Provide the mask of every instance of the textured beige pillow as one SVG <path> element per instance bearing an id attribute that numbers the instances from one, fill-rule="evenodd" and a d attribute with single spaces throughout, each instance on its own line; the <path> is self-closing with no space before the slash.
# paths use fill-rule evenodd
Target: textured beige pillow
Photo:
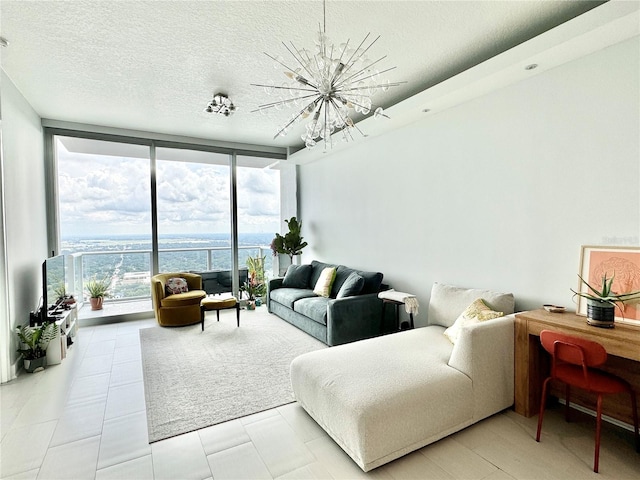
<path id="1" fill-rule="evenodd" d="M 324 297 L 329 297 L 331 290 L 332 285 L 335 279 L 336 273 L 336 267 L 325 267 L 322 271 L 314 288 L 313 291 L 316 295 Z"/>
<path id="2" fill-rule="evenodd" d="M 491 310 L 491 308 L 487 306 L 482 298 L 478 298 L 470 305 L 464 311 L 456 320 L 453 325 L 445 330 L 444 334 L 454 345 L 456 341 L 461 329 L 465 326 L 483 321 L 500 317 L 504 315 L 504 313 Z"/>

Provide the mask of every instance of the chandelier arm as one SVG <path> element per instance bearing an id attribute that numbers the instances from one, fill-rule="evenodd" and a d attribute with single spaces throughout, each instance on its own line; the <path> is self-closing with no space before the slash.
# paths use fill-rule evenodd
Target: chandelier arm
<path id="1" fill-rule="evenodd" d="M 368 65 L 363 67 L 359 70 L 348 77 L 342 80 L 338 85 L 338 86 L 348 82 L 372 67 L 377 63 L 381 61 L 387 57 L 386 55 Z M 396 68 L 395 66 L 376 73 L 372 74 L 366 77 L 357 79 L 359 81 L 378 75 L 385 73 Z"/>
<path id="2" fill-rule="evenodd" d="M 341 64 L 342 62 L 343 64 L 342 59 L 349 45 L 350 41 L 350 39 L 347 39 L 345 46 L 340 55 L 340 57 L 338 60 Z"/>
<path id="3" fill-rule="evenodd" d="M 276 107 L 279 104 L 289 104 L 297 100 L 301 100 L 313 97 L 317 97 L 317 95 L 307 95 L 303 96 L 270 103 L 259 105 L 256 109 L 251 111 L 252 113 Z"/>
<path id="4" fill-rule="evenodd" d="M 317 89 L 288 86 L 287 87 L 274 85 L 262 84 L 250 84 L 251 86 L 264 87 L 272 88 L 276 89 L 289 90 L 301 91 L 312 92 L 317 92 Z"/>
<path id="5" fill-rule="evenodd" d="M 292 68 L 276 58 L 265 52 L 262 52 L 271 59 L 285 68 L 290 71 L 293 72 L 296 70 Z M 294 57 L 295 58 L 297 62 L 298 60 L 294 55 Z"/>
<path id="6" fill-rule="evenodd" d="M 295 54 L 283 41 L 282 43 L 289 52 L 298 63 L 308 74 L 310 78 L 314 79 L 312 72 L 305 66 L 305 64 L 296 54 L 300 55 L 299 51 L 291 41 L 291 45 L 296 52 Z M 317 86 L 305 79 L 311 87 L 317 88 Z M 290 69 L 292 68 L 287 67 L 291 72 L 295 72 L 295 69 Z"/>
<path id="7" fill-rule="evenodd" d="M 347 116 L 343 116 L 338 107 L 334 99 L 330 99 L 330 103 L 332 106 L 336 114 L 344 125 L 348 126 L 348 122 L 346 121 L 350 118 Z"/>
<path id="8" fill-rule="evenodd" d="M 370 31 L 363 39 L 356 49 L 354 51 L 351 56 L 347 62 L 345 62 L 345 65 L 349 65 L 352 63 L 352 59 L 355 62 L 354 57 L 370 35 Z M 365 49 L 365 51 L 361 53 L 358 57 L 359 59 L 366 51 Z M 367 51 L 374 42 L 375 44 L 375 41 L 367 48 Z"/>
<path id="9" fill-rule="evenodd" d="M 353 92 L 351 91 L 363 90 L 371 88 L 380 88 L 388 85 L 386 84 L 375 84 L 377 85 L 373 85 L 361 87 L 357 87 L 345 88 L 338 90 L 340 93 Z M 398 86 L 401 84 L 406 83 L 408 82 L 392 82 L 394 83 L 389 83 L 388 86 Z"/>
<path id="10" fill-rule="evenodd" d="M 309 106 L 310 105 L 315 103 L 315 100 L 314 100 L 301 109 L 299 113 L 296 115 L 283 127 L 275 134 L 273 138 L 274 140 L 285 130 L 302 116 Z"/>
<path id="11" fill-rule="evenodd" d="M 315 139 L 315 130 L 317 126 L 319 118 L 320 113 L 322 110 L 325 101 L 323 97 L 319 97 L 320 101 L 320 105 L 317 109 L 312 120 L 313 124 L 310 134 L 312 139 Z"/>
<path id="12" fill-rule="evenodd" d="M 343 74 L 350 70 L 357 61 L 375 44 L 380 37 L 380 35 L 368 45 L 357 57 L 358 58 L 353 59 L 353 56 L 357 53 L 364 42 L 369 37 L 370 33 L 368 33 L 347 63 L 347 68 L 343 69 Z M 382 57 L 383 58 L 387 57 L 386 56 Z M 377 60 L 380 61 L 381 59 Z"/>
<path id="13" fill-rule="evenodd" d="M 371 110 L 371 107 L 367 107 L 362 105 L 363 104 L 356 103 L 356 102 L 352 100 L 348 100 L 341 96 L 336 95 L 336 99 L 337 98 L 341 101 L 345 102 L 346 103 L 348 102 L 355 106 L 357 106 L 363 109 L 367 110 Z"/>

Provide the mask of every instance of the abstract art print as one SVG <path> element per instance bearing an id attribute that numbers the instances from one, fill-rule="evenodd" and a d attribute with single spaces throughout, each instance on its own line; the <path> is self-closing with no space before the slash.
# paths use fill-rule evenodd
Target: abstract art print
<path id="1" fill-rule="evenodd" d="M 618 294 L 640 291 L 640 247 L 618 246 L 581 246 L 580 274 L 584 280 L 596 289 L 601 289 L 604 274 L 609 279 L 613 277 L 612 293 Z M 615 321 L 620 322 L 640 325 L 640 304 L 632 305 L 625 305 L 619 304 L 615 311 Z M 578 295 L 578 314 L 586 316 L 587 308 L 587 300 Z M 579 292 L 588 293 L 588 287 L 579 281 Z"/>

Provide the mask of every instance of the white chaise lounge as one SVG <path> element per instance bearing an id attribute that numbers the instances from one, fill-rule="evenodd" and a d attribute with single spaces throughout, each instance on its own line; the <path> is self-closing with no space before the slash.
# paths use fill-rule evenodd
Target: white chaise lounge
<path id="1" fill-rule="evenodd" d="M 291 380 L 296 400 L 361 468 L 366 472 L 464 428 L 512 405 L 514 397 L 513 373 L 514 319 L 511 315 L 463 326 L 454 345 L 443 333 L 469 305 L 481 297 L 492 310 L 511 314 L 514 310 L 514 296 L 485 290 L 467 289 L 435 284 L 432 290 L 428 313 L 429 326 L 312 352 L 296 358 L 291 364 Z"/>

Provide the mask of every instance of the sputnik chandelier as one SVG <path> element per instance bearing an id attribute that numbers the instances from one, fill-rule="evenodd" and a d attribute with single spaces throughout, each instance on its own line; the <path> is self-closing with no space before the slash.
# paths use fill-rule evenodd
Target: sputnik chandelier
<path id="1" fill-rule="evenodd" d="M 267 94 L 279 95 L 277 100 L 260 105 L 254 112 L 272 109 L 281 110 L 285 107 L 295 107 L 296 110 L 286 124 L 278 128 L 273 138 L 287 135 L 295 123 L 309 118 L 305 131 L 301 136 L 307 148 L 313 148 L 318 142 L 324 142 L 324 148 L 333 146 L 333 139 L 336 135 L 346 142 L 353 139 L 353 133 L 356 129 L 361 135 L 366 136 L 355 124 L 350 116 L 352 110 L 366 116 L 374 109 L 373 118 L 388 117 L 381 107 L 373 108 L 371 97 L 379 91 L 385 92 L 392 86 L 396 86 L 406 82 L 391 82 L 381 79 L 382 75 L 396 68 L 392 67 L 378 72 L 377 67 L 386 55 L 372 62 L 368 56 L 369 50 L 380 36 L 366 45 L 370 32 L 355 49 L 347 42 L 336 46 L 332 44 L 326 34 L 326 6 L 323 0 L 323 27 L 319 30 L 315 43 L 315 50 L 299 49 L 290 41 L 290 46 L 283 42 L 284 46 L 293 57 L 293 61 L 287 62 L 280 57 L 264 53 L 276 63 L 275 68 L 283 67 L 285 76 L 290 80 L 281 84 L 251 84 L 263 88 Z"/>

